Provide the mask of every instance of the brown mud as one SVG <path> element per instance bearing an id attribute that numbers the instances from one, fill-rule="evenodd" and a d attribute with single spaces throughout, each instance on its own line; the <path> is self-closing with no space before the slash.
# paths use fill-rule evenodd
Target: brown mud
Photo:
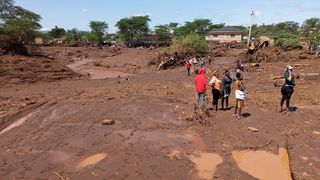
<path id="1" fill-rule="evenodd" d="M 156 53 L 148 50 L 123 49 L 119 52 L 105 51 L 89 48 L 46 47 L 43 51 L 53 58 L 51 62 L 67 69 L 72 75 L 67 78 L 49 80 L 51 76 L 37 71 L 34 76 L 19 73 L 19 79 L 25 79 L 23 83 L 14 80 L 14 76 L 5 74 L 1 81 L 6 86 L 1 86 L 0 97 L 1 101 L 0 108 L 0 179 L 246 179 L 278 179 L 271 172 L 281 174 L 279 147 L 286 147 L 289 157 L 290 169 L 293 179 L 318 179 L 320 164 L 320 134 L 319 110 L 320 98 L 319 74 L 320 62 L 314 59 L 302 59 L 291 62 L 276 61 L 269 63 L 260 63 L 259 67 L 251 68 L 250 64 L 246 64 L 246 70 L 244 74 L 244 82 L 247 88 L 247 97 L 243 113 L 245 117 L 239 120 L 232 118 L 233 110 L 214 112 L 210 109 L 206 124 L 194 122 L 192 117 L 195 103 L 193 77 L 188 77 L 183 67 L 165 71 L 155 71 L 155 67 L 147 67 Z M 280 87 L 275 87 L 273 77 L 282 75 L 284 68 L 288 64 L 306 64 L 306 66 L 296 66 L 294 74 L 305 74 L 298 79 L 291 103 L 295 108 L 295 112 L 279 113 Z M 226 55 L 215 59 L 211 65 L 206 65 L 207 77 L 210 78 L 212 70 L 220 70 L 220 75 L 225 67 L 230 67 L 234 77 L 236 55 L 242 52 L 238 49 L 226 49 Z M 114 125 L 102 125 L 101 122 L 106 119 L 115 120 Z M 258 168 L 267 167 L 265 171 L 258 169 L 259 175 L 251 171 L 252 166 Z M 211 95 L 209 88 L 207 94 L 207 107 L 210 107 Z M 246 152 L 239 158 L 234 158 L 234 152 Z M 234 92 L 229 99 L 232 107 L 234 104 Z M 251 162 L 261 159 L 258 165 L 254 166 Z M 248 127 L 256 128 L 258 132 L 249 131 Z M 118 73 L 131 74 L 124 77 Z M 35 58 L 31 60 L 43 64 Z M 270 172 L 262 176 L 260 173 Z M 4 57 L 14 59 L 19 57 Z M 241 167 L 248 165 L 249 169 Z M 18 73 L 14 70 L 11 74 Z"/>

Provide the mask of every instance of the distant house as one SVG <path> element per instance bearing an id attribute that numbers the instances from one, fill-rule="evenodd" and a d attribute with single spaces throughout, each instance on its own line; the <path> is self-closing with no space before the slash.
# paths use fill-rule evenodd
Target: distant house
<path id="1" fill-rule="evenodd" d="M 216 42 L 220 43 L 231 42 L 236 42 L 240 43 L 242 41 L 243 37 L 241 29 L 234 27 L 227 26 L 219 29 L 215 29 L 209 32 L 205 39 L 208 41 Z"/>

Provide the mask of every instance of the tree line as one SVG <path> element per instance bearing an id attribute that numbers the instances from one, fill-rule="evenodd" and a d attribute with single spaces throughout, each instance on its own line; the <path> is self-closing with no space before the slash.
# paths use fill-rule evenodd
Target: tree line
<path id="1" fill-rule="evenodd" d="M 40 33 L 41 26 L 40 24 L 41 16 L 35 13 L 15 5 L 13 0 L 0 0 L 0 48 L 6 52 L 11 51 L 22 53 L 27 53 L 25 45 L 33 42 L 35 37 L 42 37 L 48 40 L 58 38 L 62 38 L 66 41 L 83 41 L 96 43 L 103 41 L 110 41 L 114 40 L 123 42 L 151 40 L 160 45 L 168 45 L 172 43 L 173 39 L 178 39 L 192 34 L 197 36 L 202 39 L 212 30 L 216 28 L 222 28 L 226 24 L 215 24 L 209 19 L 196 19 L 192 21 L 188 21 L 181 25 L 174 22 L 155 26 L 152 34 L 149 24 L 151 20 L 149 16 L 139 16 L 127 17 L 119 20 L 116 24 L 118 31 L 115 36 L 107 33 L 109 26 L 107 22 L 103 21 L 93 21 L 89 22 L 90 31 L 86 32 L 75 29 L 67 30 L 57 26 L 46 33 Z M 296 43 L 300 36 L 307 37 L 310 44 L 320 43 L 320 18 L 311 18 L 306 20 L 301 24 L 292 21 L 288 21 L 275 24 L 264 25 L 252 25 L 252 37 L 258 37 L 262 35 L 269 35 L 286 39 L 295 39 L 289 43 Z M 249 28 L 242 26 L 236 26 L 242 30 L 245 35 L 248 34 Z M 285 40 L 281 43 L 287 43 Z"/>

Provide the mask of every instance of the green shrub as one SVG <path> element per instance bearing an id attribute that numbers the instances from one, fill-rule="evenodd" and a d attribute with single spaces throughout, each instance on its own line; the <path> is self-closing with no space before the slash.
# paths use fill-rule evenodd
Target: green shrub
<path id="1" fill-rule="evenodd" d="M 206 41 L 199 36 L 195 34 L 190 34 L 188 35 L 174 39 L 172 44 L 170 47 L 166 48 L 163 49 L 163 52 L 167 54 L 172 54 L 176 52 L 179 52 L 193 54 L 206 54 L 208 50 L 208 45 Z"/>
<path id="2" fill-rule="evenodd" d="M 310 35 L 309 34 L 308 41 L 309 45 L 320 44 L 320 32 L 316 33 L 314 33 Z"/>
<path id="3" fill-rule="evenodd" d="M 277 38 L 276 42 L 275 43 L 276 46 L 286 48 L 294 49 L 298 48 L 302 48 L 302 47 L 299 37 L 296 36 L 290 33 L 282 33 L 284 34 L 280 34 Z"/>

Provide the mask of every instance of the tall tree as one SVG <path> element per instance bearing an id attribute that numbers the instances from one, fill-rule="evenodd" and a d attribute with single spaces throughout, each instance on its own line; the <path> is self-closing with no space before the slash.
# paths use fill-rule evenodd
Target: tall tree
<path id="1" fill-rule="evenodd" d="M 275 25 L 275 29 L 276 33 L 286 33 L 297 34 L 295 35 L 299 34 L 299 27 L 300 29 L 299 23 L 291 21 L 287 21 L 285 22 L 281 22 Z"/>
<path id="2" fill-rule="evenodd" d="M 103 41 L 102 40 L 106 33 L 108 28 L 108 24 L 106 22 L 102 21 L 92 21 L 89 23 L 91 30 L 91 32 L 97 36 L 99 41 Z"/>
<path id="3" fill-rule="evenodd" d="M 320 18 L 309 18 L 311 19 L 307 19 L 303 22 L 302 27 L 303 33 L 305 36 L 309 36 L 309 34 L 311 34 L 315 32 L 319 32 L 320 30 Z"/>
<path id="4" fill-rule="evenodd" d="M 56 26 L 54 27 L 56 28 L 54 28 L 50 31 L 47 33 L 53 38 L 60 38 L 64 36 L 66 32 L 64 28 L 60 28 Z"/>
<path id="5" fill-rule="evenodd" d="M 171 43 L 172 37 L 171 29 L 170 25 L 159 25 L 155 27 L 155 31 L 158 43 L 162 44 L 164 44 L 162 43 L 167 44 Z"/>
<path id="6" fill-rule="evenodd" d="M 122 40 L 127 41 L 141 39 L 146 36 L 149 31 L 149 21 L 151 21 L 149 17 L 150 16 L 134 16 L 129 18 L 124 18 L 118 21 L 116 25 L 117 26 L 119 35 Z"/>
<path id="7" fill-rule="evenodd" d="M 27 48 L 24 46 L 28 43 L 32 42 L 38 34 L 37 30 L 42 27 L 39 23 L 41 16 L 35 13 L 25 9 L 19 6 L 15 6 L 13 0 L 1 0 L 0 3 L 0 48 L 4 49 L 6 52 L 10 52 L 28 55 Z"/>
<path id="8" fill-rule="evenodd" d="M 206 36 L 208 32 L 212 30 L 212 29 L 216 27 L 211 22 L 211 20 L 207 19 L 196 19 L 193 21 L 189 22 L 185 22 L 185 24 L 184 25 L 177 28 L 175 34 L 177 36 L 184 36 L 188 34 L 195 33 L 201 37 L 202 37 Z"/>

